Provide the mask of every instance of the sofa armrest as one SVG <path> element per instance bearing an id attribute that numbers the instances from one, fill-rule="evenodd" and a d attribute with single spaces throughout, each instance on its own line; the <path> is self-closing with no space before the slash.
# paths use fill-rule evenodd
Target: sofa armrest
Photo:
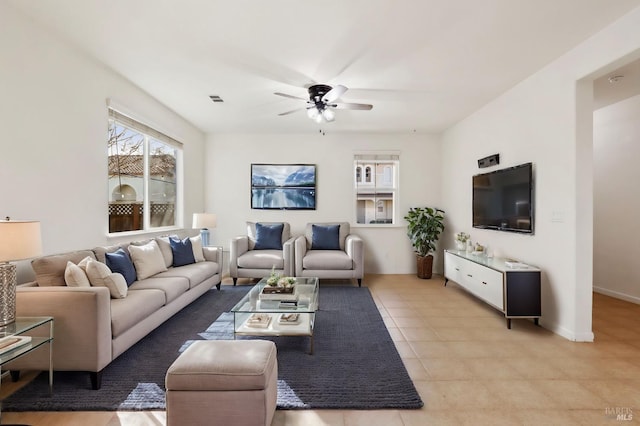
<path id="1" fill-rule="evenodd" d="M 112 344 L 110 294 L 107 287 L 76 287 L 50 286 L 48 287 L 18 287 L 16 295 L 17 316 L 52 316 L 54 320 L 53 366 L 55 370 L 66 371 L 84 371 L 99 372 L 112 361 Z M 19 370 L 48 370 L 49 366 L 48 350 L 37 350 L 8 364 L 8 369 Z M 33 335 L 46 335 L 43 330 L 35 329 Z"/>
<path id="2" fill-rule="evenodd" d="M 222 251 L 222 247 L 216 247 L 206 246 L 208 247 L 203 247 L 203 254 L 206 261 L 209 261 L 214 262 L 220 264 L 223 257 Z"/>
<path id="3" fill-rule="evenodd" d="M 296 238 L 292 237 L 286 241 L 283 245 L 283 253 L 284 267 L 283 274 L 286 276 L 295 276 L 295 271 L 294 264 L 295 266 L 294 249 L 294 245 Z"/>
<path id="4" fill-rule="evenodd" d="M 354 266 L 354 278 L 362 278 L 364 275 L 364 244 L 362 239 L 358 236 L 353 234 L 349 234 L 346 238 L 345 243 L 345 250 L 347 254 L 353 260 Z"/>
<path id="5" fill-rule="evenodd" d="M 307 243 L 306 238 L 303 234 L 295 239 L 294 244 L 294 255 L 295 259 L 294 264 L 295 272 L 295 276 L 302 276 L 303 266 L 303 259 L 306 254 L 307 248 Z"/>
<path id="6" fill-rule="evenodd" d="M 249 247 L 248 242 L 248 236 L 239 236 L 231 239 L 230 246 L 229 273 L 231 277 L 238 277 L 238 268 L 237 261 L 238 257 L 247 252 Z"/>

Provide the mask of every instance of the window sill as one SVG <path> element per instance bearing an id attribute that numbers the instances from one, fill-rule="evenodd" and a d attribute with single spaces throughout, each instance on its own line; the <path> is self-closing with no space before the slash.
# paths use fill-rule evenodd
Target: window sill
<path id="1" fill-rule="evenodd" d="M 395 224 L 350 224 L 351 228 L 404 228 L 407 226 Z"/>
<path id="2" fill-rule="evenodd" d="M 108 233 L 106 236 L 108 240 L 114 240 L 123 238 L 136 237 L 145 237 L 143 236 L 153 237 L 163 235 L 170 233 L 175 233 L 180 231 L 184 231 L 184 228 L 176 227 L 164 227 L 162 228 L 155 228 L 151 230 L 127 231 L 114 233 Z"/>

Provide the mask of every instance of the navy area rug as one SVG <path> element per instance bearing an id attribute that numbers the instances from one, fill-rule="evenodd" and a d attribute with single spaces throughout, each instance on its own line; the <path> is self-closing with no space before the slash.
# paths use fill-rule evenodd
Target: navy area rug
<path id="1" fill-rule="evenodd" d="M 332 286 L 320 288 L 320 310 L 316 315 L 314 338 L 314 355 L 309 354 L 309 337 L 276 337 L 271 339 L 277 344 L 279 373 L 277 405 L 279 409 L 417 409 L 423 405 L 367 288 Z M 204 295 L 163 324 L 119 357 L 105 369 L 101 390 L 91 390 L 87 373 L 71 372 L 55 372 L 53 397 L 48 394 L 48 375 L 43 373 L 2 402 L 3 411 L 85 411 L 152 410 L 165 409 L 164 379 L 168 367 L 189 344 L 196 340 L 233 339 L 233 315 L 227 312 L 249 290 L 248 286 L 223 286 L 221 291 L 213 290 Z"/>

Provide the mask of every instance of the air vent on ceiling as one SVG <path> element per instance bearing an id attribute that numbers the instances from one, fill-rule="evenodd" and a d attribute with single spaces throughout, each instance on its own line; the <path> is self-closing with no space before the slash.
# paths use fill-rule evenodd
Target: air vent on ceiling
<path id="1" fill-rule="evenodd" d="M 215 103 L 216 102 L 224 102 L 222 98 L 220 96 L 216 95 L 209 95 L 210 99 Z"/>

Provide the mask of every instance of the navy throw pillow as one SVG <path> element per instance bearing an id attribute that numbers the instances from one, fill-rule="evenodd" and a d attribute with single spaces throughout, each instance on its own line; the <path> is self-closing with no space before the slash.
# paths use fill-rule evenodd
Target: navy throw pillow
<path id="1" fill-rule="evenodd" d="M 264 225 L 260 223 L 256 223 L 256 242 L 253 250 L 268 250 L 266 249 L 282 250 L 283 247 L 282 242 L 282 235 L 284 224 L 276 224 Z"/>
<path id="2" fill-rule="evenodd" d="M 114 252 L 105 254 L 106 264 L 112 272 L 123 274 L 128 287 L 137 279 L 136 270 L 128 253 L 121 248 Z"/>
<path id="3" fill-rule="evenodd" d="M 195 263 L 195 258 L 193 252 L 192 245 L 190 240 L 188 237 L 182 240 L 174 238 L 169 238 L 169 240 L 173 256 L 173 261 L 172 266 L 177 267 Z"/>
<path id="4" fill-rule="evenodd" d="M 339 237 L 340 225 L 318 225 L 312 224 L 312 240 L 311 249 L 320 250 L 340 250 Z"/>

